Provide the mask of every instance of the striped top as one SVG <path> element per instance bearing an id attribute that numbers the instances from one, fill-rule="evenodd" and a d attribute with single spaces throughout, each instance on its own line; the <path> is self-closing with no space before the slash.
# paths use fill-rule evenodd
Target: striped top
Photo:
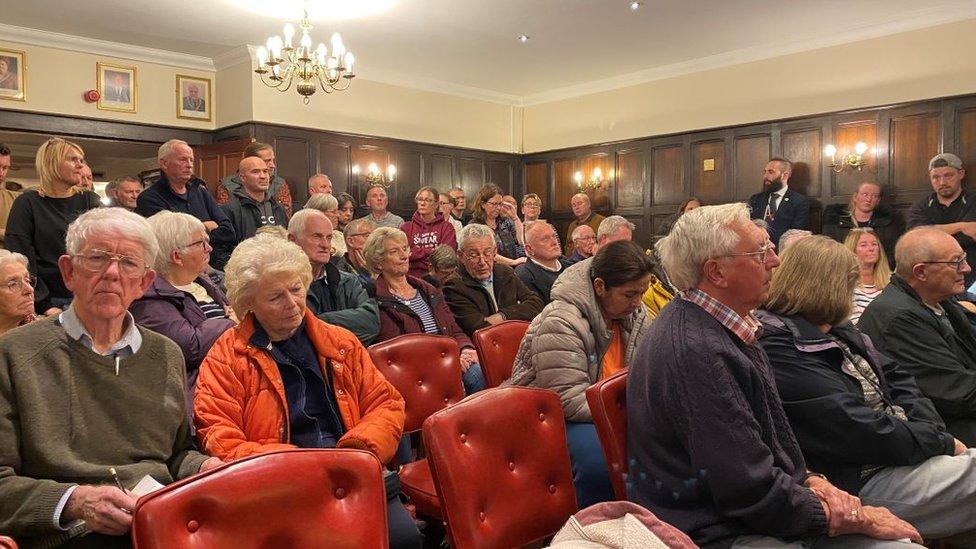
<path id="1" fill-rule="evenodd" d="M 397 300 L 411 309 L 420 319 L 425 333 L 436 335 L 440 333 L 432 311 L 430 307 L 427 303 L 421 296 L 419 292 L 412 299 L 403 299 L 402 297 L 394 295 Z"/>
<path id="2" fill-rule="evenodd" d="M 207 319 L 220 318 L 228 318 L 226 310 L 209 295 L 203 286 L 195 282 L 191 282 L 190 284 L 182 286 L 173 286 L 191 295 L 200 307 Z"/>
<path id="3" fill-rule="evenodd" d="M 858 284 L 854 291 L 852 312 L 850 318 L 851 322 L 856 325 L 867 306 L 884 290 L 872 285 L 868 285 Z"/>

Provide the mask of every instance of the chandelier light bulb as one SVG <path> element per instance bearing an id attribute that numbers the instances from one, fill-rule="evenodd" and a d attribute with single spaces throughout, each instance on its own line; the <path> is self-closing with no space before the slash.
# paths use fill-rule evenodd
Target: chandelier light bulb
<path id="1" fill-rule="evenodd" d="M 602 178 L 602 169 L 599 167 L 595 167 L 593 173 L 593 178 L 597 180 L 603 179 Z"/>
<path id="2" fill-rule="evenodd" d="M 833 145 L 832 144 L 828 144 L 824 149 L 824 154 L 827 156 L 833 157 L 835 156 L 837 152 L 837 148 Z"/>
<path id="3" fill-rule="evenodd" d="M 319 43 L 316 52 L 316 56 L 319 64 L 325 65 L 327 56 L 327 48 L 324 43 Z"/>
<path id="4" fill-rule="evenodd" d="M 352 52 L 346 52 L 344 60 L 344 65 L 348 72 L 351 73 L 353 72 L 353 67 L 355 60 L 355 58 Z"/>
<path id="5" fill-rule="evenodd" d="M 388 180 L 392 181 L 395 177 L 397 172 L 395 165 L 389 164 L 387 170 L 387 174 Z"/>
<path id="6" fill-rule="evenodd" d="M 312 40 L 308 33 L 304 32 L 300 42 L 301 46 L 305 49 L 306 52 L 311 52 L 312 44 Z"/>
<path id="7" fill-rule="evenodd" d="M 855 146 L 855 151 L 857 155 L 863 155 L 868 149 L 868 145 L 864 142 L 857 142 Z"/>
<path id="8" fill-rule="evenodd" d="M 292 47 L 292 40 L 295 33 L 295 29 L 292 23 L 286 23 L 283 30 L 284 38 L 284 45 L 289 48 Z"/>
<path id="9" fill-rule="evenodd" d="M 256 55 L 259 66 L 264 66 L 268 58 L 268 50 L 263 46 L 259 46 L 256 51 Z"/>
<path id="10" fill-rule="evenodd" d="M 282 43 L 282 39 L 277 35 L 270 38 L 268 42 L 268 48 L 270 51 L 273 58 L 277 59 L 281 58 Z"/>
<path id="11" fill-rule="evenodd" d="M 331 39 L 333 54 L 336 59 L 341 59 L 345 53 L 346 49 L 342 41 L 341 37 L 338 33 L 334 33 Z"/>
<path id="12" fill-rule="evenodd" d="M 326 67 L 331 71 L 337 68 L 339 63 L 338 59 L 335 57 L 330 57 L 328 59 Z M 333 52 L 334 54 L 335 56 L 335 52 Z"/>
<path id="13" fill-rule="evenodd" d="M 357 165 L 359 164 L 356 164 L 352 166 L 352 170 L 351 170 L 353 175 L 358 175 L 360 172 L 360 167 Z"/>
<path id="14" fill-rule="evenodd" d="M 378 166 L 375 162 L 371 162 L 368 167 L 368 173 L 376 175 L 380 173 Z"/>
<path id="15" fill-rule="evenodd" d="M 583 175 L 581 171 L 576 171 L 574 175 L 574 179 L 577 183 L 581 183 L 583 179 Z"/>

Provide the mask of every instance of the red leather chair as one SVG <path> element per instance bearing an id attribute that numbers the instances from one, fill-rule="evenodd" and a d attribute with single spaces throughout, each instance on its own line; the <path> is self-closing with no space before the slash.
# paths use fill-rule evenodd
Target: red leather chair
<path id="1" fill-rule="evenodd" d="M 618 500 L 626 500 L 626 481 L 628 472 L 627 459 L 627 438 L 626 393 L 627 370 L 625 369 L 589 387 L 586 391 L 586 396 L 597 432 L 608 466 L 614 494 Z"/>
<path id="2" fill-rule="evenodd" d="M 488 387 L 497 387 L 511 376 L 513 363 L 520 344 L 530 323 L 525 321 L 511 320 L 475 331 L 473 339 Z"/>
<path id="3" fill-rule="evenodd" d="M 388 547 L 386 503 L 381 462 L 370 452 L 350 449 L 298 449 L 268 453 L 241 459 L 173 484 L 139 499 L 134 513 L 131 536 L 135 549 L 233 547 L 237 549 L 276 547 L 303 548 L 335 547 L 384 549 Z"/>
<path id="4" fill-rule="evenodd" d="M 406 334 L 369 346 L 369 353 L 376 367 L 397 389 L 405 399 L 406 411 L 404 435 L 420 430 L 425 419 L 433 413 L 464 399 L 458 343 L 452 337 L 421 334 Z M 419 513 L 442 520 L 439 500 L 426 458 L 402 465 L 399 472 L 402 492 L 410 498 Z"/>
<path id="5" fill-rule="evenodd" d="M 0 549 L 17 549 L 18 547 L 17 543 L 11 538 L 6 536 L 0 536 Z"/>
<path id="6" fill-rule="evenodd" d="M 564 417 L 558 395 L 548 390 L 520 387 L 504 387 L 482 391 L 449 408 L 433 414 L 424 424 L 423 436 L 452 545 L 461 549 L 504 548 L 521 547 L 554 534 L 577 510 L 576 497 L 567 445 Z"/>

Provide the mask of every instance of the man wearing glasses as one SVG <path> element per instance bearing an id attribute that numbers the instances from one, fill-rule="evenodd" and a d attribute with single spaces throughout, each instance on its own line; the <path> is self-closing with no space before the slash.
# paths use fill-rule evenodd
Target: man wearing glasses
<path id="1" fill-rule="evenodd" d="M 111 466 L 123 485 L 131 490 L 146 474 L 165 485 L 222 463 L 193 450 L 185 401 L 186 375 L 181 349 L 171 340 L 137 326 L 127 309 L 147 289 L 156 274 L 148 267 L 155 261 L 159 246 L 147 221 L 137 215 L 119 208 L 94 209 L 78 217 L 67 229 L 67 253 L 59 258 L 59 269 L 75 300 L 63 313 L 18 328 L 0 339 L 0 530 L 26 545 L 54 546 L 72 542 L 87 547 L 125 547 L 137 497 L 115 486 Z"/>
<path id="2" fill-rule="evenodd" d="M 964 278 L 972 270 L 958 241 L 940 228 L 922 227 L 908 232 L 896 244 L 895 254 L 897 267 L 889 285 L 865 310 L 857 327 L 870 337 L 877 348 L 894 359 L 914 377 L 920 389 L 935 405 L 946 424 L 948 432 L 970 447 L 976 446 L 976 336 L 961 307 L 949 298 L 964 291 Z"/>
<path id="3" fill-rule="evenodd" d="M 519 279 L 511 268 L 495 262 L 496 246 L 493 232 L 489 227 L 479 224 L 469 224 L 463 228 L 458 238 L 458 258 L 462 266 L 458 276 L 451 277 L 444 285 L 444 294 L 459 326 L 470 336 L 478 329 L 509 320 L 522 320 L 531 321 L 543 308 L 542 300 Z"/>

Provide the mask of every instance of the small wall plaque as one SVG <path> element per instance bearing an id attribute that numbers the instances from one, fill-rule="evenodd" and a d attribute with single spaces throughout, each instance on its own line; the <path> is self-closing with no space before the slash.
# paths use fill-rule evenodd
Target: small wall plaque
<path id="1" fill-rule="evenodd" d="M 708 158 L 703 160 L 703 171 L 714 171 L 715 169 L 715 159 L 711 158 Z"/>

